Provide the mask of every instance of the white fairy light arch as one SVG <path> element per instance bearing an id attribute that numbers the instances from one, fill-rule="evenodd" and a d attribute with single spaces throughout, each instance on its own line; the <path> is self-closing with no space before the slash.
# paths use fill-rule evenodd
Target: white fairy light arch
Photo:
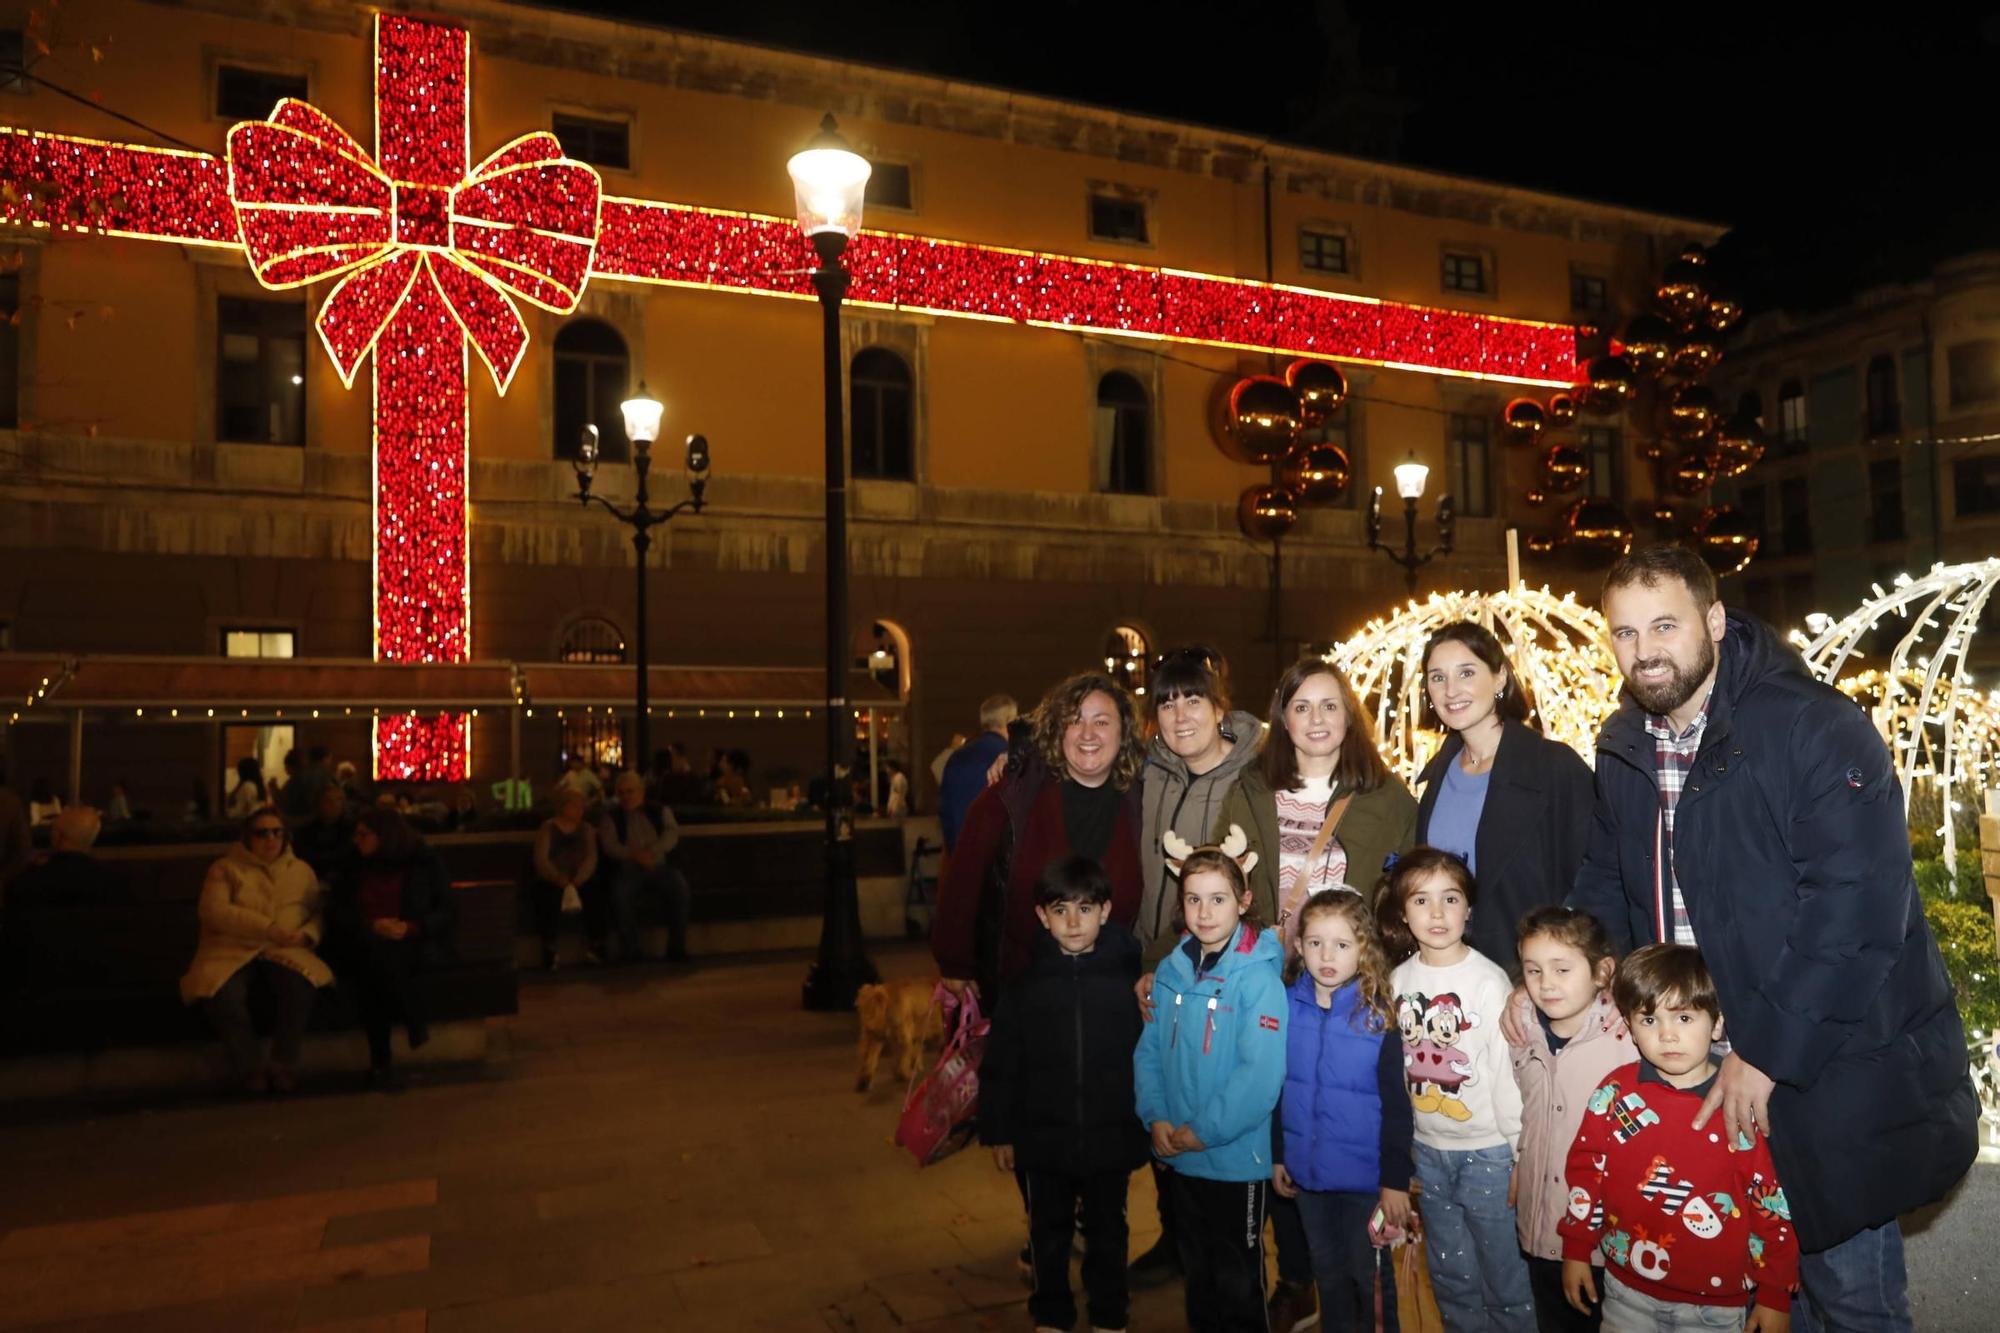
<path id="1" fill-rule="evenodd" d="M 1517 585 L 1507 592 L 1437 592 L 1385 619 L 1375 619 L 1325 654 L 1347 677 L 1373 720 L 1379 750 L 1394 771 L 1412 783 L 1443 737 L 1426 723 L 1421 654 L 1431 634 L 1460 619 L 1479 623 L 1495 633 L 1535 707 L 1535 723 L 1552 738 L 1568 744 L 1593 765 L 1597 730 L 1617 705 L 1620 679 L 1602 614 L 1569 595 Z"/>
<path id="2" fill-rule="evenodd" d="M 1916 779 L 1935 779 L 1940 797 L 1940 828 L 1947 864 L 1955 858 L 1954 793 L 1961 782 L 1985 784 L 1994 771 L 1997 706 L 1994 696 L 1979 694 L 1970 685 L 1967 657 L 1984 608 L 2000 578 L 2000 557 L 1954 565 L 1937 564 L 1924 576 L 1897 575 L 1888 590 L 1872 584 L 1872 596 L 1839 621 L 1818 613 L 1808 618 L 1806 631 L 1791 632 L 1811 671 L 1821 680 L 1839 684 L 1863 703 L 1890 746 L 1907 807 Z M 1860 645 L 1874 632 L 1900 623 L 1905 626 L 1884 661 L 1868 661 Z M 1866 660 L 1869 670 L 1854 673 L 1849 668 Z"/>

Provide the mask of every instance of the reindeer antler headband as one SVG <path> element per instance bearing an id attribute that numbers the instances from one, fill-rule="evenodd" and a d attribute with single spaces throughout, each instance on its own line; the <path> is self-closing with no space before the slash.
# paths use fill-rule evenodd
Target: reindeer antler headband
<path id="1" fill-rule="evenodd" d="M 1162 846 L 1165 853 L 1167 868 L 1178 877 L 1182 874 L 1182 866 L 1189 857 L 1197 852 L 1218 852 L 1236 862 L 1247 879 L 1258 861 L 1258 853 L 1248 850 L 1248 837 L 1239 825 L 1231 824 L 1227 836 L 1221 843 L 1192 846 L 1170 829 L 1162 836 Z"/>

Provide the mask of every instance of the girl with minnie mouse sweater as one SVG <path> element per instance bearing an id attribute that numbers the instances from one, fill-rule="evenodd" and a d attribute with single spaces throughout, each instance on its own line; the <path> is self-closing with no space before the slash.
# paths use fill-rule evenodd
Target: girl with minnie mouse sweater
<path id="1" fill-rule="evenodd" d="M 1464 861 L 1437 848 L 1419 847 L 1395 860 L 1377 892 L 1376 914 L 1389 956 L 1402 960 L 1391 975 L 1408 1088 L 1415 1113 L 1414 1153 L 1433 1290 L 1447 1329 L 1466 1332 L 1531 1333 L 1536 1327 L 1528 1271 L 1519 1248 L 1509 1186 L 1521 1131 L 1521 1099 L 1499 1023 L 1513 989 L 1505 971 L 1466 944 L 1464 933 L 1476 889 Z"/>

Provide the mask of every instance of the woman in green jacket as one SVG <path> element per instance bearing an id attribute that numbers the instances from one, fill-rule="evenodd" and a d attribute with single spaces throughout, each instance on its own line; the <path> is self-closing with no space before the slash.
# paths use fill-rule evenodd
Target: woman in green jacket
<path id="1" fill-rule="evenodd" d="M 1369 721 L 1346 678 L 1328 662 L 1309 657 L 1286 669 L 1274 694 L 1270 731 L 1259 766 L 1245 770 L 1223 805 L 1212 834 L 1219 841 L 1233 824 L 1242 827 L 1259 856 L 1249 882 L 1259 912 L 1281 930 L 1288 950 L 1296 933 L 1296 912 L 1313 891 L 1346 886 L 1370 898 L 1386 857 L 1414 845 L 1417 804 L 1403 781 L 1387 768 L 1376 746 Z"/>

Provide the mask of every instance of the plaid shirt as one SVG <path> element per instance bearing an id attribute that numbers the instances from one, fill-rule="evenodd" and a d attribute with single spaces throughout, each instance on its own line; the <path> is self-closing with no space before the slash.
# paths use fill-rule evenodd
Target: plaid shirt
<path id="1" fill-rule="evenodd" d="M 1655 765 L 1660 797 L 1656 893 L 1661 940 L 1693 947 L 1697 943 L 1673 865 L 1673 838 L 1676 807 L 1687 776 L 1698 752 L 1709 716 L 1712 688 L 1695 720 L 1677 737 L 1669 719 L 1647 714 L 1644 727 L 1655 742 Z"/>

